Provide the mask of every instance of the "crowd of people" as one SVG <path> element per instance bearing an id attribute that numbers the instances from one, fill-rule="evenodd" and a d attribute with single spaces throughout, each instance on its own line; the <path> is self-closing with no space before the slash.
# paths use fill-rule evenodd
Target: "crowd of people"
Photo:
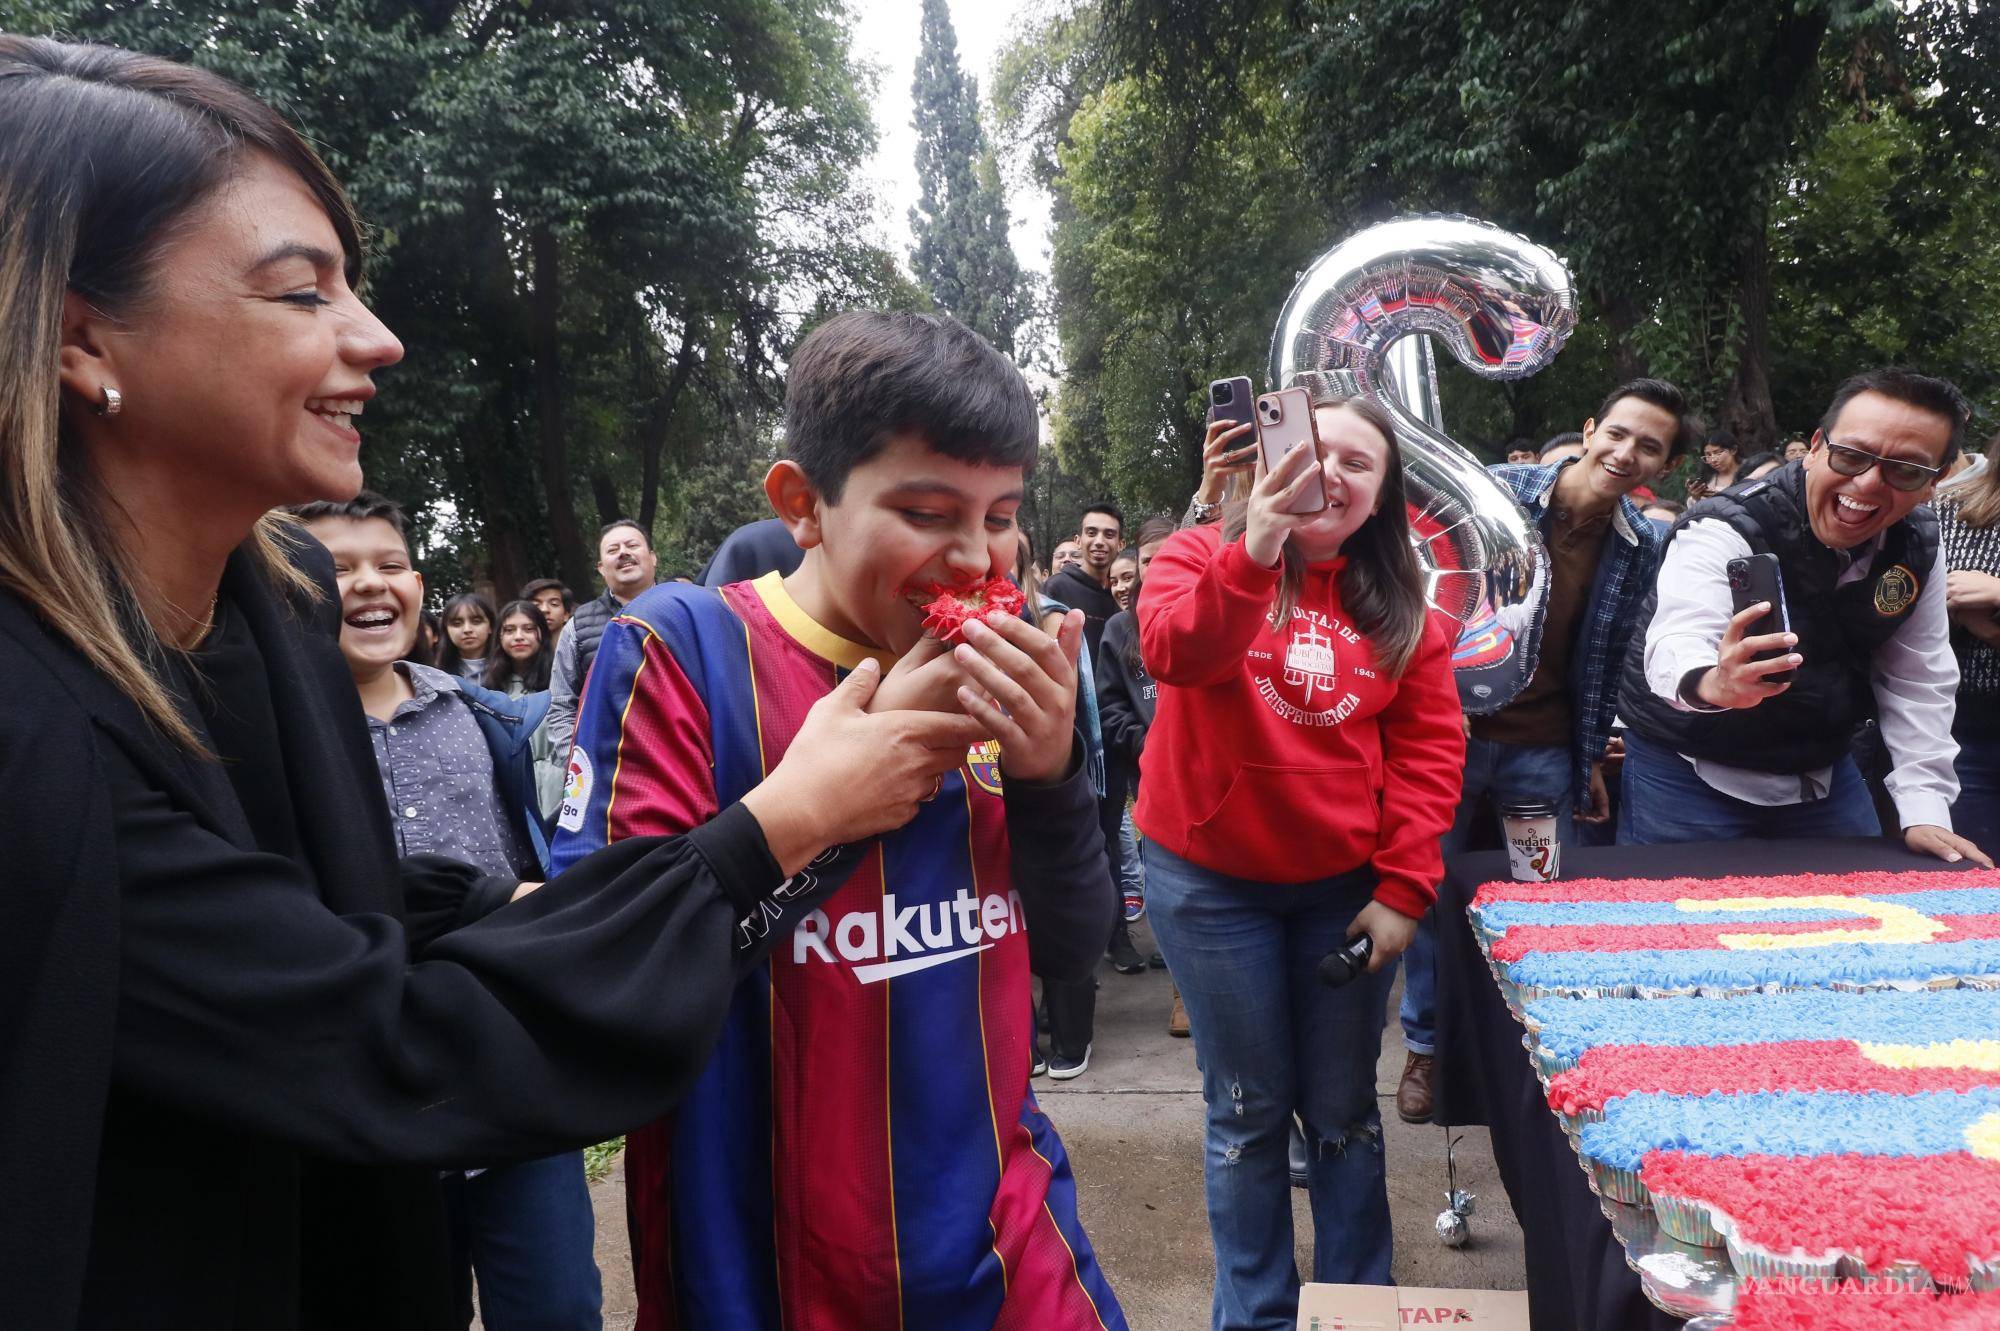
<path id="1" fill-rule="evenodd" d="M 847 312 L 818 326 L 789 360 L 785 454 L 764 479 L 773 517 L 735 533 L 699 578 L 660 578 L 649 532 L 629 520 L 602 529 L 595 595 L 540 577 L 503 602 L 460 593 L 430 617 L 399 504 L 362 488 L 357 419 L 403 347 L 358 298 L 362 232 L 337 179 L 279 114 L 215 75 L 123 52 L 0 35 L 0 117 L 42 130 L 0 139 L 0 305 L 8 351 L 0 412 L 0 766 L 37 794 L 4 815 L 15 888 L 6 895 L 0 1324 L 43 1327 L 444 1327 L 526 1328 L 598 1326 L 601 1296 L 581 1147 L 622 1133 L 640 1327 L 1124 1326 L 1077 1209 L 1076 1179 L 1030 1082 L 1088 1074 L 1100 970 L 1172 975 L 1171 1033 L 1191 1037 L 1201 1074 L 1216 1328 L 1290 1328 L 1299 1296 L 1290 1187 L 1309 1192 L 1314 1280 L 1388 1282 L 1392 1235 L 1374 1074 L 1396 968 L 1403 965 L 1401 1117 L 1431 1117 L 1435 893 L 1446 858 L 1494 838 L 1503 807 L 1552 806 L 1563 843 L 1898 835 L 1914 852 L 1989 866 L 2000 805 L 2000 441 L 1965 455 L 1969 404 L 1942 378 L 1887 368 L 1843 381 L 1813 430 L 1766 457 L 1702 429 L 1678 387 L 1650 378 L 1614 386 L 1582 428 L 1491 469 L 1542 536 L 1550 588 L 1532 677 L 1503 708 L 1468 715 L 1451 676 L 1457 625 L 1425 605 L 1394 425 L 1374 402 L 1314 392 L 1315 439 L 1266 468 L 1244 425 L 1212 425 L 1188 511 L 1129 522 L 1116 502 L 1091 502 L 1043 567 L 1017 521 L 1040 436 L 1034 397 L 1011 361 L 948 315 Z M 928 597 L 1012 579 L 1024 608 L 927 634 Z M 1736 604 L 1731 568 L 1770 556 L 1779 603 Z M 1652 490 L 1700 452 L 1685 508 Z M 1333 952 L 1355 958 L 1349 983 L 1321 980 Z"/>

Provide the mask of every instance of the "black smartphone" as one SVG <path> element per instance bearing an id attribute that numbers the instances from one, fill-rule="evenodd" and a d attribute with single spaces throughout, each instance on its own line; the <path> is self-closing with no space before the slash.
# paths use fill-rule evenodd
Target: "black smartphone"
<path id="1" fill-rule="evenodd" d="M 1748 637 L 1789 632 L 1789 620 L 1785 602 L 1779 561 L 1775 555 L 1764 553 L 1729 560 L 1726 567 L 1732 600 L 1732 614 L 1739 614 L 1756 604 L 1767 602 L 1772 608 L 1749 626 L 1744 635 Z M 1788 670 L 1763 677 L 1773 683 L 1789 683 L 1796 677 L 1796 670 Z M 1785 649 L 1765 653 L 1755 659 L 1768 660 L 1787 654 Z"/>
<path id="2" fill-rule="evenodd" d="M 1209 424 L 1221 420 L 1235 424 L 1250 423 L 1252 428 L 1248 436 L 1231 441 L 1230 451 L 1235 452 L 1258 442 L 1258 432 L 1254 407 L 1254 394 L 1250 379 L 1244 376 L 1213 380 L 1208 389 L 1209 403 L 1207 417 Z"/>

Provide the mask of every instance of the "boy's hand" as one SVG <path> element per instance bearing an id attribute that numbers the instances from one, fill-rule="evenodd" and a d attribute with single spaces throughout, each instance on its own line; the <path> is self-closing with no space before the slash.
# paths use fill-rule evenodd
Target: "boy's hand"
<path id="1" fill-rule="evenodd" d="M 926 633 L 883 677 L 866 709 L 872 715 L 898 710 L 913 711 L 960 712 L 956 689 L 968 681 L 968 675 L 952 656 L 950 646 Z"/>
<path id="2" fill-rule="evenodd" d="M 1074 609 L 1066 615 L 1055 638 L 1012 616 L 991 624 L 971 620 L 965 626 L 966 643 L 954 649 L 954 657 L 974 682 L 958 689 L 958 699 L 967 714 L 1000 742 L 1003 776 L 1033 783 L 1057 781 L 1068 771 L 1073 749 L 1077 681 L 1076 660 L 1082 637 L 1083 613 Z"/>
<path id="3" fill-rule="evenodd" d="M 871 716 L 865 709 L 881 680 L 880 666 L 870 658 L 812 707 L 777 768 L 741 801 L 762 827 L 771 853 L 787 876 L 796 873 L 824 849 L 898 828 L 915 817 L 919 804 L 935 796 L 944 775 L 964 764 L 969 748 L 989 736 L 984 722 L 953 713 L 898 711 Z"/>

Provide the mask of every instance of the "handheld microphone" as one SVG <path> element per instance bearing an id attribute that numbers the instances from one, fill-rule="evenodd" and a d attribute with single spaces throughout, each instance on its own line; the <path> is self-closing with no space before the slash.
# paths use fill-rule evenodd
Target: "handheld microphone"
<path id="1" fill-rule="evenodd" d="M 1364 933 L 1355 938 L 1344 948 L 1328 954 L 1319 964 L 1317 971 L 1319 980 L 1328 987 L 1339 987 L 1345 985 L 1365 970 L 1372 955 L 1373 947 L 1372 938 Z"/>

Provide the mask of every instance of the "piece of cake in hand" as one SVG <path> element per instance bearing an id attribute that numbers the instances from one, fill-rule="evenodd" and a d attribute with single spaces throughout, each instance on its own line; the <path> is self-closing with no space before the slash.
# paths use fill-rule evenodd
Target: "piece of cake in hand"
<path id="1" fill-rule="evenodd" d="M 950 645 L 962 643 L 965 625 L 975 619 L 985 622 L 1001 617 L 1011 617 L 1020 614 L 1025 603 L 1021 589 L 1005 576 L 997 576 L 966 586 L 953 588 L 934 583 L 927 589 L 928 600 L 924 606 L 924 631 Z"/>

